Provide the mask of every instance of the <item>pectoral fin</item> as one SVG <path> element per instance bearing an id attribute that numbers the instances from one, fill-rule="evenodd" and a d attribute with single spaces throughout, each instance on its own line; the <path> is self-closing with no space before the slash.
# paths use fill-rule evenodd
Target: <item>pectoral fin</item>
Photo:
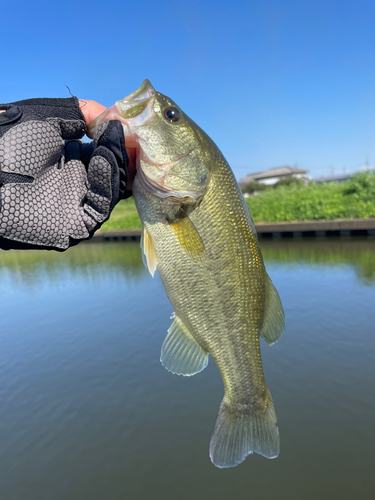
<path id="1" fill-rule="evenodd" d="M 186 326 L 180 318 L 173 313 L 172 318 L 175 318 L 171 326 L 168 330 L 168 334 L 163 343 L 161 351 L 161 356 L 160 361 L 167 370 L 179 375 L 190 376 L 202 371 L 208 365 L 208 353 L 201 348 L 190 333 Z"/>
<path id="2" fill-rule="evenodd" d="M 151 238 L 145 227 L 143 227 L 141 235 L 141 240 L 140 244 L 142 251 L 142 258 L 143 262 L 148 269 L 153 278 L 154 274 L 157 268 L 157 260 L 156 255 Z"/>
<path id="3" fill-rule="evenodd" d="M 280 298 L 278 293 L 267 273 L 266 274 L 266 292 L 265 315 L 261 331 L 261 335 L 266 342 L 271 345 L 278 341 L 284 329 L 285 325 L 284 313 Z"/>
<path id="4" fill-rule="evenodd" d="M 191 257 L 198 258 L 202 256 L 204 252 L 204 246 L 201 238 L 197 230 L 194 225 L 191 221 L 188 216 L 184 216 L 174 221 L 169 221 L 170 226 L 174 233 L 177 238 L 180 245 Z"/>

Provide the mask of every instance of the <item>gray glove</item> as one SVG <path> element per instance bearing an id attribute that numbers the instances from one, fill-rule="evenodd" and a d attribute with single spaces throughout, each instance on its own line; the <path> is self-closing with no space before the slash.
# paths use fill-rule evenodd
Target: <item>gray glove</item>
<path id="1" fill-rule="evenodd" d="M 127 157 L 121 123 L 115 121 L 103 123 L 91 144 L 84 144 L 79 140 L 86 133 L 86 126 L 76 98 L 63 99 L 33 99 L 0 106 L 6 112 L 0 113 L 0 248 L 42 248 L 64 250 L 84 239 L 88 239 L 108 218 L 115 205 L 125 194 L 127 178 Z"/>

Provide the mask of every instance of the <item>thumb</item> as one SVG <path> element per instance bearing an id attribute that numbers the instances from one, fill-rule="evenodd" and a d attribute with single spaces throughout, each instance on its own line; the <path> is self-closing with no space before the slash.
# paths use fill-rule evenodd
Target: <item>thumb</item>
<path id="1" fill-rule="evenodd" d="M 96 102 L 97 101 L 79 99 L 79 106 L 81 111 L 84 116 L 87 125 L 90 123 L 98 116 L 106 110 L 106 107 Z"/>

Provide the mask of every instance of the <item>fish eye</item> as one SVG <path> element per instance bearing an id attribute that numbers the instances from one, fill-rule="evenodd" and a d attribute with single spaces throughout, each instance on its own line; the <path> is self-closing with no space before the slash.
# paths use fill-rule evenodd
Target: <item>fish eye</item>
<path id="1" fill-rule="evenodd" d="M 178 109 L 174 107 L 167 107 L 164 111 L 164 116 L 168 121 L 173 122 L 177 122 L 180 118 L 180 113 Z"/>

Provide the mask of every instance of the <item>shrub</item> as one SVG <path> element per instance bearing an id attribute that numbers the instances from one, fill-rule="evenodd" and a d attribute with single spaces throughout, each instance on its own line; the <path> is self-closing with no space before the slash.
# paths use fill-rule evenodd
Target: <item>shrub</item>
<path id="1" fill-rule="evenodd" d="M 353 195 L 358 198 L 363 198 L 375 200 L 375 171 L 369 171 L 356 174 L 348 181 L 344 183 L 344 195 Z"/>
<path id="2" fill-rule="evenodd" d="M 255 192 L 261 192 L 266 190 L 273 186 L 271 186 L 254 181 L 247 184 L 242 188 L 242 191 L 245 195 L 245 193 L 253 194 Z"/>
<path id="3" fill-rule="evenodd" d="M 294 183 L 287 186 L 281 186 L 276 189 L 266 191 L 246 200 L 255 222 L 263 221 L 268 222 L 329 219 L 358 218 L 375 217 L 375 175 L 372 171 L 354 175 L 351 180 L 341 184 L 335 183 L 317 184 L 313 182 L 306 186 Z"/>
<path id="4" fill-rule="evenodd" d="M 290 175 L 292 176 L 289 176 L 279 180 L 276 184 L 273 185 L 274 188 L 278 188 L 282 186 L 288 186 L 292 184 L 296 184 L 303 185 L 305 184 L 303 180 L 294 176 Z"/>

